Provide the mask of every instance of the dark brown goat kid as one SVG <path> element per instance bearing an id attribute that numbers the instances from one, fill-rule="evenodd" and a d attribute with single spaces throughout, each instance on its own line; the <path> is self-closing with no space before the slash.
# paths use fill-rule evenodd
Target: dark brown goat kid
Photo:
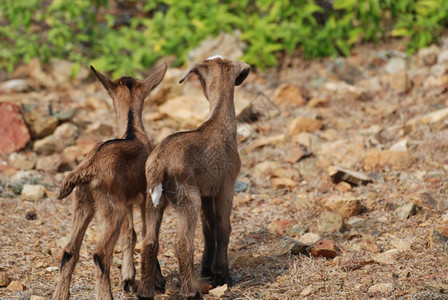
<path id="1" fill-rule="evenodd" d="M 100 213 L 104 226 L 102 235 L 94 251 L 93 259 L 97 267 L 96 283 L 97 289 L 97 299 L 112 299 L 109 276 L 114 247 L 121 233 L 121 240 L 123 259 L 121 278 L 124 289 L 128 292 L 134 280 L 135 272 L 133 253 L 136 241 L 136 235 L 133 225 L 133 204 L 141 204 L 144 232 L 146 224 L 145 217 L 146 185 L 144 165 L 151 150 L 151 145 L 146 135 L 142 121 L 142 112 L 144 100 L 149 93 L 161 82 L 168 67 L 164 64 L 156 69 L 150 76 L 143 80 L 125 77 L 112 81 L 104 75 L 91 68 L 113 100 L 118 126 L 120 138 L 97 144 L 87 155 L 83 162 L 66 177 L 61 186 L 59 198 L 64 199 L 74 190 L 73 216 L 70 238 L 63 251 L 58 284 L 52 299 L 68 299 L 70 295 L 70 282 L 76 264 L 79 258 L 80 247 L 86 230 L 96 211 Z M 160 268 L 157 263 L 157 273 L 156 284 L 159 288 L 163 288 L 165 281 L 160 272 Z"/>
<path id="2" fill-rule="evenodd" d="M 158 236 L 164 210 L 170 202 L 178 214 L 178 229 L 175 246 L 178 259 L 181 284 L 181 296 L 187 298 L 202 298 L 194 271 L 193 253 L 194 249 L 194 231 L 200 214 L 202 219 L 205 247 L 202 259 L 202 276 L 211 277 L 215 286 L 226 283 L 231 284 L 232 280 L 229 273 L 227 252 L 231 227 L 230 220 L 235 182 L 241 165 L 236 142 L 237 125 L 234 104 L 234 87 L 241 84 L 249 74 L 250 66 L 240 61 L 232 61 L 215 55 L 201 63 L 192 63 L 179 82 L 182 83 L 190 73 L 195 73 L 200 80 L 204 93 L 210 104 L 210 111 L 208 120 L 195 130 L 173 134 L 165 138 L 151 153 L 146 163 L 146 174 L 148 191 L 147 198 L 147 234 L 143 242 L 141 258 L 142 269 L 138 297 L 150 299 L 154 297 L 155 277 L 157 270 L 157 254 L 159 250 Z"/>

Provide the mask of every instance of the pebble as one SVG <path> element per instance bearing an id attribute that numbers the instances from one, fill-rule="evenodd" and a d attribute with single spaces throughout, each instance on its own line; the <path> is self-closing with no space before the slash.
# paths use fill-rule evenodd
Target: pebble
<path id="1" fill-rule="evenodd" d="M 8 286 L 11 282 L 12 280 L 9 276 L 7 272 L 0 272 L 0 287 L 4 287 Z"/>
<path id="2" fill-rule="evenodd" d="M 344 226 L 344 220 L 342 215 L 336 212 L 328 211 L 324 211 L 321 215 L 318 221 L 318 228 L 320 232 L 325 233 L 330 233 L 339 232 L 343 230 Z"/>
<path id="3" fill-rule="evenodd" d="M 45 188 L 41 185 L 25 184 L 21 192 L 21 197 L 25 200 L 32 201 L 36 201 L 41 199 L 44 195 Z"/>
<path id="4" fill-rule="evenodd" d="M 22 291 L 26 289 L 26 286 L 21 283 L 20 281 L 12 281 L 6 288 L 7 291 L 12 292 Z"/>
<path id="5" fill-rule="evenodd" d="M 391 283 L 378 283 L 369 287 L 368 292 L 368 294 L 372 294 L 383 293 L 388 294 L 394 291 L 394 285 Z"/>

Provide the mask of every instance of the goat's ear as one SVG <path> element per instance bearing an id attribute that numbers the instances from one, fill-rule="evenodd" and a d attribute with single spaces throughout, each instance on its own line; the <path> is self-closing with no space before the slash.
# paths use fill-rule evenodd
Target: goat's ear
<path id="1" fill-rule="evenodd" d="M 247 77 L 251 69 L 249 65 L 243 62 L 239 61 L 235 61 L 233 62 L 235 73 L 235 85 L 237 86 L 243 83 L 243 82 Z"/>
<path id="2" fill-rule="evenodd" d="M 165 75 L 167 68 L 167 64 L 163 63 L 155 69 L 156 70 L 150 74 L 147 78 L 143 80 L 143 91 L 145 94 L 149 94 L 156 86 L 158 86 L 163 79 Z"/>
<path id="3" fill-rule="evenodd" d="M 108 92 L 110 95 L 115 89 L 115 84 L 105 75 L 99 72 L 97 72 L 95 68 L 91 65 L 90 67 L 92 71 L 96 76 Z"/>
<path id="4" fill-rule="evenodd" d="M 183 83 L 183 81 L 187 78 L 190 73 L 194 73 L 198 74 L 199 71 L 198 70 L 200 66 L 200 64 L 194 62 L 192 63 L 191 63 L 184 73 L 179 81 L 179 83 Z"/>

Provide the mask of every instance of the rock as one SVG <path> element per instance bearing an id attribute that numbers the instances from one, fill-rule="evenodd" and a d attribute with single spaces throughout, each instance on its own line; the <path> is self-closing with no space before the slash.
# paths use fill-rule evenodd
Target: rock
<path id="1" fill-rule="evenodd" d="M 407 144 L 408 143 L 407 139 L 403 139 L 394 144 L 388 149 L 391 151 L 406 152 L 408 151 Z"/>
<path id="2" fill-rule="evenodd" d="M 328 95 L 336 98 L 337 99 L 341 99 L 346 100 L 351 99 L 355 100 L 366 101 L 372 98 L 371 93 L 365 88 L 358 86 L 354 86 L 342 81 L 331 81 L 324 84 L 322 88 L 324 92 Z"/>
<path id="3" fill-rule="evenodd" d="M 418 51 L 417 56 L 418 61 L 420 66 L 431 66 L 437 63 L 437 60 L 441 50 L 439 47 L 433 44 L 429 47 L 423 48 Z"/>
<path id="4" fill-rule="evenodd" d="M 408 87 L 408 79 L 406 71 L 402 71 L 392 74 L 385 74 L 380 77 L 382 84 L 387 87 L 391 89 L 399 92 L 406 91 Z"/>
<path id="5" fill-rule="evenodd" d="M 227 284 L 223 284 L 225 285 L 219 286 L 217 287 L 209 290 L 209 295 L 213 296 L 214 297 L 220 298 L 224 295 L 228 288 Z"/>
<path id="6" fill-rule="evenodd" d="M 112 125 L 99 121 L 95 121 L 95 122 L 91 124 L 86 128 L 86 132 L 87 134 L 91 134 L 98 135 L 104 138 L 104 137 L 108 137 L 113 135 L 114 131 L 114 127 Z"/>
<path id="7" fill-rule="evenodd" d="M 234 192 L 238 193 L 240 192 L 244 192 L 246 191 L 248 187 L 248 183 L 237 180 L 235 183 L 234 190 Z"/>
<path id="8" fill-rule="evenodd" d="M 25 216 L 26 219 L 29 220 L 36 220 L 37 218 L 37 213 L 33 211 L 28 211 Z"/>
<path id="9" fill-rule="evenodd" d="M 295 255 L 299 255 L 300 254 L 308 256 L 307 245 L 301 242 L 291 238 L 284 238 L 277 244 L 275 249 L 273 253 L 274 256 L 281 256 L 289 254 Z"/>
<path id="10" fill-rule="evenodd" d="M 59 267 L 53 266 L 49 266 L 51 267 L 47 267 L 46 270 L 46 271 L 51 272 L 55 272 L 59 271 Z"/>
<path id="11" fill-rule="evenodd" d="M 285 137 L 284 133 L 279 135 L 264 137 L 260 138 L 250 143 L 245 149 L 246 152 L 250 152 L 258 148 L 268 145 L 277 145 L 285 141 Z"/>
<path id="12" fill-rule="evenodd" d="M 393 247 L 397 250 L 402 251 L 407 251 L 411 250 L 411 245 L 412 245 L 410 241 L 403 239 L 396 239 L 398 240 L 393 240 L 390 242 Z"/>
<path id="13" fill-rule="evenodd" d="M 90 74 L 90 71 L 82 65 L 74 65 L 72 62 L 65 60 L 55 58 L 51 58 L 50 63 L 52 70 L 52 74 L 58 84 L 66 84 L 74 79 L 79 82 L 80 81 L 87 79 Z"/>
<path id="14" fill-rule="evenodd" d="M 271 179 L 270 181 L 272 188 L 277 189 L 283 189 L 288 188 L 286 189 L 291 189 L 297 186 L 298 182 L 295 181 L 289 178 L 280 178 L 276 177 Z"/>
<path id="15" fill-rule="evenodd" d="M 369 295 L 376 294 L 389 294 L 393 292 L 394 290 L 394 285 L 391 283 L 378 283 L 369 287 L 368 292 Z"/>
<path id="16" fill-rule="evenodd" d="M 44 195 L 45 188 L 41 185 L 39 185 L 25 184 L 21 192 L 21 197 L 25 200 L 32 201 L 36 201 L 41 199 Z"/>
<path id="17" fill-rule="evenodd" d="M 12 281 L 7 272 L 0 272 L 0 287 L 4 287 L 8 286 L 11 282 Z"/>
<path id="18" fill-rule="evenodd" d="M 373 182 L 373 181 L 370 177 L 363 173 L 349 170 L 341 168 L 337 166 L 332 166 L 328 168 L 330 177 L 334 183 L 338 183 L 342 181 L 348 182 L 349 183 L 355 186 L 366 185 L 369 183 Z"/>
<path id="19" fill-rule="evenodd" d="M 394 57 L 392 57 L 384 67 L 384 70 L 389 74 L 395 74 L 399 72 L 407 70 L 406 69 L 406 60 L 403 58 L 396 56 Z"/>
<path id="20" fill-rule="evenodd" d="M 310 246 L 308 250 L 313 257 L 318 257 L 333 258 L 341 254 L 341 252 L 334 241 L 330 239 L 322 239 Z"/>
<path id="21" fill-rule="evenodd" d="M 22 92 L 30 91 L 31 87 L 27 81 L 23 79 L 13 79 L 4 82 L 0 84 L 0 93 Z"/>
<path id="22" fill-rule="evenodd" d="M 310 296 L 313 293 L 324 287 L 324 285 L 322 284 L 312 284 L 303 289 L 300 295 L 304 297 Z"/>
<path id="23" fill-rule="evenodd" d="M 43 155 L 47 155 L 51 154 L 55 152 L 60 152 L 66 147 L 75 144 L 78 133 L 78 128 L 75 124 L 71 123 L 63 123 L 62 125 L 58 126 L 53 134 L 35 142 L 33 146 L 33 150 L 39 154 Z"/>
<path id="24" fill-rule="evenodd" d="M 388 167 L 397 170 L 403 170 L 408 168 L 414 163 L 414 159 L 409 152 L 394 151 L 386 150 L 373 150 L 368 153 L 364 159 L 363 166 L 365 171 L 371 171 L 385 169 L 383 168 Z"/>
<path id="25" fill-rule="evenodd" d="M 308 106 L 311 107 L 322 107 L 326 106 L 329 102 L 329 99 L 325 98 L 311 98 L 308 102 Z"/>
<path id="26" fill-rule="evenodd" d="M 209 111 L 209 105 L 207 100 L 203 97 L 192 97 L 183 95 L 172 99 L 170 99 L 160 106 L 159 107 L 159 112 L 175 120 L 180 123 L 182 127 L 196 127 L 203 123 L 207 118 Z"/>
<path id="27" fill-rule="evenodd" d="M 301 227 L 297 225 L 295 225 L 290 228 L 290 229 L 287 230 L 286 235 L 292 237 L 298 237 L 302 235 L 307 231 L 306 229 Z"/>
<path id="28" fill-rule="evenodd" d="M 427 282 L 429 283 L 425 283 L 425 287 L 429 290 L 433 291 L 437 293 L 444 294 L 448 294 L 448 285 L 446 284 L 441 283 L 437 282 Z"/>
<path id="29" fill-rule="evenodd" d="M 416 214 L 418 210 L 417 205 L 417 204 L 413 202 L 402 206 L 396 209 L 396 213 L 399 218 L 402 219 L 406 219 Z"/>
<path id="30" fill-rule="evenodd" d="M 6 288 L 7 291 L 12 292 L 24 291 L 26 289 L 25 285 L 24 285 L 19 281 L 12 281 Z"/>
<path id="31" fill-rule="evenodd" d="M 347 192 L 351 191 L 352 187 L 350 184 L 344 181 L 341 181 L 335 185 L 333 189 L 336 191 L 343 193 L 349 193 Z"/>
<path id="32" fill-rule="evenodd" d="M 428 113 L 422 116 L 418 116 L 406 122 L 406 126 L 414 126 L 419 123 L 427 125 L 430 124 L 436 123 L 446 119 L 448 116 L 448 108 L 444 108 L 430 113 Z"/>
<path id="33" fill-rule="evenodd" d="M 30 300 L 48 300 L 48 298 L 42 296 L 32 295 L 30 298 Z"/>
<path id="34" fill-rule="evenodd" d="M 316 131 L 322 129 L 324 123 L 320 120 L 315 119 L 306 117 L 297 117 L 291 122 L 289 126 L 288 131 L 289 136 L 293 136 L 297 135 L 302 132 L 309 132 L 311 133 Z"/>
<path id="35" fill-rule="evenodd" d="M 284 158 L 285 162 L 290 162 L 288 163 L 294 164 L 301 160 L 303 158 L 309 157 L 312 153 L 304 146 L 300 145 L 299 146 L 289 149 Z"/>
<path id="36" fill-rule="evenodd" d="M 325 201 L 324 208 L 340 214 L 345 218 L 349 218 L 360 213 L 364 207 L 361 203 L 361 200 L 356 198 L 352 196 L 348 196 L 330 195 Z"/>
<path id="37" fill-rule="evenodd" d="M 299 241 L 305 244 L 310 245 L 315 243 L 322 238 L 321 237 L 321 236 L 315 233 L 310 233 L 310 232 L 302 235 L 298 240 Z"/>
<path id="38" fill-rule="evenodd" d="M 36 153 L 35 153 L 31 151 L 27 151 L 23 152 L 14 152 L 9 155 L 9 161 L 10 165 L 17 169 L 22 170 L 29 170 L 33 169 L 36 163 L 37 157 Z"/>
<path id="39" fill-rule="evenodd" d="M 228 59 L 235 60 L 239 58 L 243 55 L 243 50 L 246 46 L 239 41 L 240 32 L 236 32 L 233 34 L 222 32 L 215 38 L 208 38 L 201 42 L 201 43 L 197 48 L 193 50 L 188 53 L 187 57 L 190 62 L 200 62 L 213 55 L 220 55 Z"/>
<path id="40" fill-rule="evenodd" d="M 30 104 L 23 104 L 23 113 L 24 119 L 26 123 L 30 129 L 31 137 L 34 139 L 40 139 L 45 137 L 53 133 L 56 128 L 58 124 L 58 119 L 50 113 L 50 105 L 42 105 L 38 103 L 34 103 Z"/>
<path id="41" fill-rule="evenodd" d="M 419 206 L 427 208 L 432 209 L 438 208 L 438 201 L 436 201 L 429 192 L 419 192 L 409 195 L 408 200 L 410 202 L 412 202 Z"/>
<path id="42" fill-rule="evenodd" d="M 58 154 L 51 154 L 53 155 L 46 156 L 42 156 L 38 157 L 36 164 L 36 169 L 51 172 L 57 172 L 61 166 L 62 164 L 62 159 L 60 155 Z"/>
<path id="43" fill-rule="evenodd" d="M 277 220 L 268 224 L 267 228 L 269 232 L 275 235 L 283 235 L 293 226 L 295 222 L 292 220 Z"/>
<path id="44" fill-rule="evenodd" d="M 345 225 L 348 230 L 353 229 L 361 229 L 365 227 L 366 227 L 366 221 L 364 218 L 358 217 L 357 218 L 356 216 L 349 219 L 345 222 Z"/>
<path id="45" fill-rule="evenodd" d="M 277 162 L 267 160 L 257 164 L 254 168 L 254 176 L 259 177 L 267 177 L 269 178 L 273 176 L 273 170 L 281 168 L 283 166 Z"/>
<path id="46" fill-rule="evenodd" d="M 318 222 L 318 228 L 320 232 L 325 233 L 332 233 L 342 231 L 344 227 L 344 220 L 341 214 L 335 212 L 329 211 L 324 211 L 321 215 Z"/>
<path id="47" fill-rule="evenodd" d="M 184 86 L 179 84 L 179 80 L 182 76 L 185 71 L 177 68 L 168 68 L 165 74 L 164 79 L 161 83 L 156 89 L 152 91 L 148 102 L 153 104 L 160 105 L 164 103 L 168 100 L 177 97 L 181 96 L 183 94 L 182 90 Z"/>
<path id="48" fill-rule="evenodd" d="M 12 103 L 5 102 L 0 104 L 0 154 L 9 154 L 20 150 L 25 147 L 30 139 L 30 135 L 27 126 L 26 126 L 20 113 L 20 110 L 18 106 Z"/>
<path id="49" fill-rule="evenodd" d="M 438 64 L 447 64 L 448 62 L 448 49 L 444 49 L 446 50 L 441 51 L 439 55 L 438 56 L 437 60 Z"/>
<path id="50" fill-rule="evenodd" d="M 27 171 L 18 171 L 10 178 L 10 182 L 13 183 L 17 184 L 22 183 L 26 181 L 34 180 L 38 180 L 42 178 L 41 174 L 38 172 L 34 170 L 31 170 Z"/>
<path id="51" fill-rule="evenodd" d="M 302 95 L 302 90 L 299 86 L 295 85 L 285 84 L 283 84 L 277 88 L 274 94 L 274 100 L 275 104 L 280 105 L 285 105 L 283 104 L 291 105 L 295 107 L 301 106 L 305 104 L 306 102 Z"/>
<path id="52" fill-rule="evenodd" d="M 361 249 L 363 249 L 370 252 L 377 253 L 381 252 L 381 248 L 373 238 L 372 236 L 367 235 L 363 237 L 361 245 Z"/>
<path id="53" fill-rule="evenodd" d="M 362 136 L 357 136 L 350 139 L 339 139 L 339 140 L 322 143 L 320 147 L 317 151 L 313 151 L 316 155 L 318 159 L 318 164 L 323 168 L 328 168 L 331 166 L 337 165 L 343 168 L 348 169 L 353 168 L 361 162 L 364 158 L 366 154 L 365 149 L 365 144 L 366 138 Z"/>
<path id="54" fill-rule="evenodd" d="M 400 251 L 396 249 L 392 249 L 385 252 L 381 253 L 378 254 L 373 257 L 374 261 L 381 264 L 391 265 L 396 263 L 396 257 L 399 252 Z"/>

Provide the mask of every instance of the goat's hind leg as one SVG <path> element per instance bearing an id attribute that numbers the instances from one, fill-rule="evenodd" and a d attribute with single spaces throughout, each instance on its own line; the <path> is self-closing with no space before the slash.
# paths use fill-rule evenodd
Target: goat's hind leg
<path id="1" fill-rule="evenodd" d="M 134 286 L 135 271 L 135 267 L 133 254 L 135 247 L 137 236 L 133 226 L 133 206 L 131 205 L 127 207 L 127 213 L 122 225 L 121 230 L 120 239 L 122 251 L 122 257 L 121 280 L 121 285 L 123 289 L 128 294 Z"/>
<path id="2" fill-rule="evenodd" d="M 127 206 L 119 201 L 121 200 L 117 198 L 115 199 L 103 199 L 100 207 L 101 211 L 102 219 L 104 223 L 103 233 L 94 251 L 93 259 L 97 267 L 96 277 L 97 291 L 97 299 L 112 299 L 112 295 L 110 283 L 110 269 L 112 262 L 114 247 L 118 239 L 120 233 L 120 229 L 127 214 Z M 99 196 L 103 198 L 108 196 Z"/>
<path id="3" fill-rule="evenodd" d="M 59 277 L 57 287 L 53 295 L 52 299 L 69 299 L 70 295 L 70 283 L 76 264 L 79 259 L 79 253 L 82 241 L 87 228 L 94 214 L 94 200 L 87 186 L 78 186 L 75 190 L 73 209 L 73 219 L 71 227 L 71 232 L 69 241 L 64 248 L 62 257 Z"/>
<path id="4" fill-rule="evenodd" d="M 232 285 L 232 279 L 229 272 L 228 261 L 228 257 L 227 253 L 231 228 L 230 220 L 233 200 L 233 185 L 223 190 L 223 191 L 219 196 L 215 198 L 216 235 L 216 250 L 215 257 L 212 269 L 213 285 L 217 286 L 225 284 Z"/>
<path id="5" fill-rule="evenodd" d="M 204 250 L 202 258 L 201 269 L 201 275 L 204 277 L 212 277 L 212 267 L 215 255 L 216 247 L 216 241 L 215 237 L 216 233 L 216 225 L 214 203 L 212 197 L 201 197 L 202 204 L 201 207 L 201 216 L 202 224 L 204 239 Z"/>

